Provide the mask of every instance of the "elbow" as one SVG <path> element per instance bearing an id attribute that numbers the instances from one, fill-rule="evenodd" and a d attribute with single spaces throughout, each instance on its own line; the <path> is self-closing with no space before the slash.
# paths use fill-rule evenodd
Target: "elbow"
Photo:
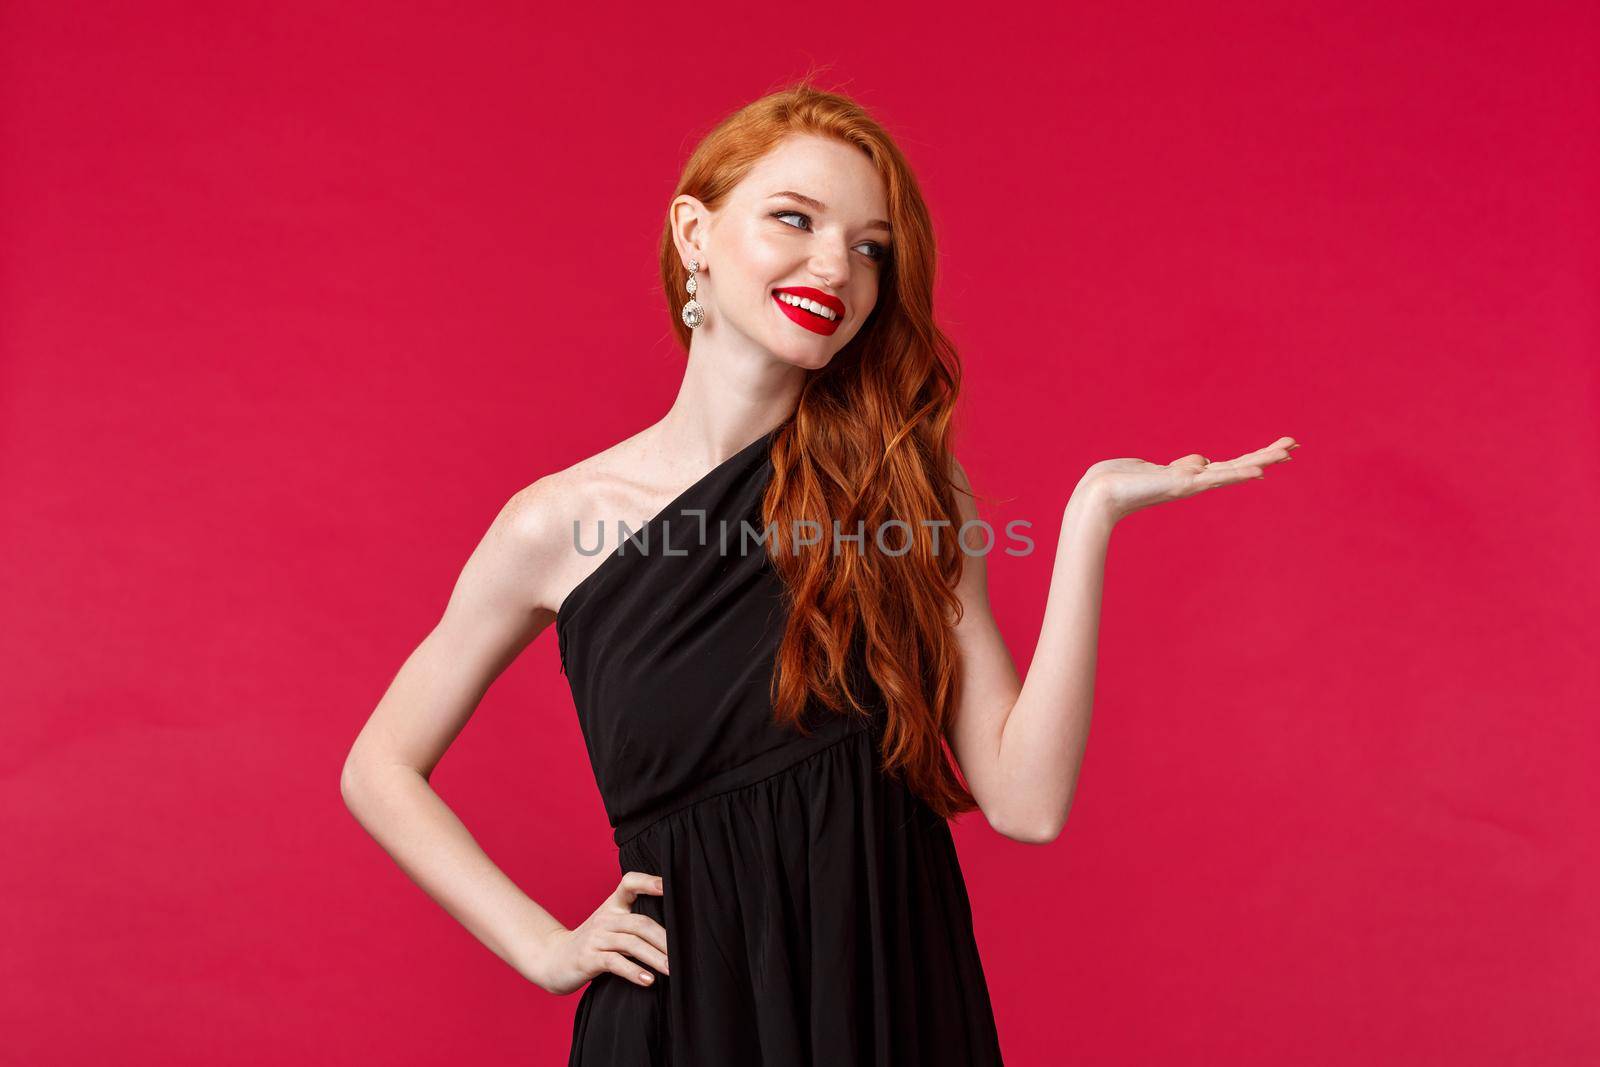
<path id="1" fill-rule="evenodd" d="M 1059 823 L 1051 823 L 1043 826 L 1035 827 L 1018 835 L 1014 835 L 1013 839 L 1027 844 L 1038 845 L 1046 845 L 1055 841 L 1059 836 L 1062 828 Z"/>
<path id="2" fill-rule="evenodd" d="M 1058 838 L 1064 826 L 1065 816 L 1058 818 L 1042 819 L 990 819 L 991 826 L 1004 837 L 1026 844 L 1041 845 L 1049 844 Z"/>
<path id="3" fill-rule="evenodd" d="M 364 780 L 360 763 L 352 756 L 347 757 L 341 769 L 339 784 L 341 798 L 347 808 L 354 814 L 360 801 Z"/>
<path id="4" fill-rule="evenodd" d="M 341 797 L 349 812 L 365 825 L 368 816 L 388 807 L 396 795 L 396 790 L 403 790 L 413 776 L 425 782 L 429 776 L 426 772 L 401 761 L 389 759 L 384 755 L 358 745 L 347 756 L 341 769 L 339 786 Z"/>
<path id="5" fill-rule="evenodd" d="M 354 794 L 357 787 L 355 772 L 350 762 L 346 761 L 341 770 L 339 785 L 341 798 L 347 808 L 351 807 Z"/>

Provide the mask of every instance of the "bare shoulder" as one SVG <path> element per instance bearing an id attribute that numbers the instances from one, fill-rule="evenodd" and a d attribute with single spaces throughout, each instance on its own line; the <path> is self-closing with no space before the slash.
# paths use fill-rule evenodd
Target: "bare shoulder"
<path id="1" fill-rule="evenodd" d="M 949 475 L 954 483 L 964 492 L 971 493 L 971 486 L 967 474 L 963 466 L 959 461 L 953 449 L 949 454 Z"/>
<path id="2" fill-rule="evenodd" d="M 593 545 L 595 522 L 617 510 L 626 515 L 629 495 L 638 486 L 637 472 L 645 455 L 643 431 L 561 469 L 549 473 L 515 493 L 507 502 L 494 523 L 518 555 L 526 560 L 536 606 L 556 613 L 568 594 L 598 561 Z M 583 530 L 586 555 L 578 551 L 577 531 Z"/>
<path id="3" fill-rule="evenodd" d="M 986 536 L 981 525 L 968 525 L 981 523 L 972 486 L 965 470 L 952 451 L 949 457 L 949 477 L 954 489 L 953 495 L 959 521 L 956 533 L 958 546 L 963 546 L 960 576 L 956 587 L 964 602 L 962 618 L 970 617 L 975 606 L 986 609 L 987 595 Z"/>
<path id="4" fill-rule="evenodd" d="M 965 470 L 952 450 L 949 456 L 949 465 L 948 476 L 956 491 L 955 495 L 957 508 L 964 522 L 978 517 L 972 486 Z"/>

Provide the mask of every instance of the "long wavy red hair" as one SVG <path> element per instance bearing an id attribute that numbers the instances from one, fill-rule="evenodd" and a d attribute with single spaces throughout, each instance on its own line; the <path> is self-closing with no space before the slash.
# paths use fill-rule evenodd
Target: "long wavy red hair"
<path id="1" fill-rule="evenodd" d="M 935 323 L 933 301 L 936 250 L 929 212 L 907 161 L 888 134 L 858 103 L 841 94 L 813 87 L 809 77 L 726 116 L 693 150 L 673 195 L 692 195 L 714 211 L 757 161 L 793 133 L 826 136 L 861 149 L 885 181 L 893 238 L 875 307 L 855 337 L 822 369 L 808 375 L 792 418 L 779 428 L 772 445 L 773 477 L 763 502 L 763 518 L 775 535 L 769 551 L 784 583 L 790 613 L 771 684 L 774 720 L 804 730 L 803 713 L 812 700 L 839 714 L 866 714 L 850 655 L 857 646 L 886 707 L 882 765 L 944 818 L 976 809 L 976 802 L 947 757 L 944 736 L 960 686 L 960 661 L 952 632 L 961 607 L 954 590 L 964 559 L 953 537 L 962 522 L 955 503 L 949 440 L 961 375 L 957 351 Z M 692 335 L 679 316 L 686 273 L 676 250 L 669 219 L 660 244 L 661 278 L 674 330 L 686 352 Z M 820 543 L 796 548 L 790 536 L 802 519 L 818 523 Z M 883 542 L 896 553 L 909 538 L 911 549 L 898 557 L 876 550 L 873 533 L 891 518 L 910 524 L 886 527 Z M 832 555 L 833 520 L 844 534 L 867 533 L 861 554 L 847 541 Z M 936 551 L 928 520 L 942 520 Z"/>

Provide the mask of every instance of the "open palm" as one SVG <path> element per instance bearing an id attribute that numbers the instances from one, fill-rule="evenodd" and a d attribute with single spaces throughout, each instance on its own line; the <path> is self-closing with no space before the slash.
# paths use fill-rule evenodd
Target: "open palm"
<path id="1" fill-rule="evenodd" d="M 1197 453 L 1181 456 L 1165 466 L 1133 458 L 1123 458 L 1100 461 L 1086 471 L 1081 484 L 1092 489 L 1108 509 L 1115 520 L 1152 505 L 1188 497 L 1210 489 L 1263 478 L 1265 467 L 1292 459 L 1290 453 L 1300 446 L 1291 437 L 1281 437 L 1268 446 L 1226 461 L 1214 462 Z"/>

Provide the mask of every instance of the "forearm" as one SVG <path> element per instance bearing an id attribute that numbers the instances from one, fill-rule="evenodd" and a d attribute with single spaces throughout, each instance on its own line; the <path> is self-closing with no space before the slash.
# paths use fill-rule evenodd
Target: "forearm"
<path id="1" fill-rule="evenodd" d="M 566 927 L 519 889 L 485 853 L 461 821 L 416 769 L 399 765 L 376 765 L 352 760 L 341 777 L 341 791 L 350 812 L 411 879 L 490 950 L 525 977 L 539 985 L 540 955 L 550 936 Z"/>
<path id="2" fill-rule="evenodd" d="M 1067 818 L 1084 753 L 1091 720 L 1105 564 L 1114 520 L 1092 491 L 1082 488 L 1074 493 L 1065 511 L 1037 646 L 1017 698 L 1002 727 L 998 749 L 999 777 L 1010 787 L 1005 805 L 1011 824 L 1029 828 L 1038 841 L 1055 838 Z"/>

